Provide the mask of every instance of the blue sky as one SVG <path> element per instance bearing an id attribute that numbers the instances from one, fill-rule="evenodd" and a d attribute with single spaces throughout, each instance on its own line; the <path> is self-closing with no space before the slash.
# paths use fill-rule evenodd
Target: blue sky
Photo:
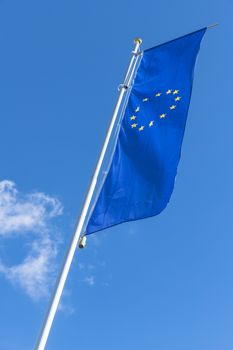
<path id="1" fill-rule="evenodd" d="M 0 0 L 0 42 L 1 46 L 0 67 L 1 164 L 0 193 L 0 350 L 28 350 L 33 348 L 46 312 L 49 298 L 77 217 L 117 96 L 117 87 L 122 81 L 130 56 L 135 35 L 143 37 L 143 48 L 147 48 L 219 21 L 220 26 L 207 32 L 203 40 L 195 72 L 194 88 L 175 189 L 169 205 L 163 213 L 156 217 L 118 226 L 89 237 L 87 249 L 77 252 L 68 279 L 59 311 L 56 317 L 48 343 L 47 350 L 82 349 L 213 350 L 233 348 L 233 250 L 232 189 L 233 167 L 232 157 L 233 137 L 232 62 L 233 58 L 232 41 L 233 37 L 232 20 L 233 4 L 230 0 L 214 1 L 154 1 L 150 0 L 109 2 L 101 0 L 97 2 L 55 1 L 12 1 Z"/>

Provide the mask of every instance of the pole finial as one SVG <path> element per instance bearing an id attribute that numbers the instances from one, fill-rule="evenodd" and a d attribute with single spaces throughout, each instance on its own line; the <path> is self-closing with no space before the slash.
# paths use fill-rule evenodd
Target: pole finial
<path id="1" fill-rule="evenodd" d="M 137 44 L 137 42 L 140 46 L 142 43 L 142 39 L 138 37 L 134 39 L 134 43 Z"/>

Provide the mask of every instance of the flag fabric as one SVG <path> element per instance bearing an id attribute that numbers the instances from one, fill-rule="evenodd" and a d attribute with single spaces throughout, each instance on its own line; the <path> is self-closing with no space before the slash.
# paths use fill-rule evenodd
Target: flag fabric
<path id="1" fill-rule="evenodd" d="M 134 82 L 124 114 L 118 138 L 109 170 L 86 227 L 86 234 L 90 234 L 124 222 L 141 219 L 159 214 L 166 206 L 169 201 L 174 187 L 174 183 L 177 171 L 192 89 L 193 74 L 196 58 L 206 28 L 144 51 Z"/>

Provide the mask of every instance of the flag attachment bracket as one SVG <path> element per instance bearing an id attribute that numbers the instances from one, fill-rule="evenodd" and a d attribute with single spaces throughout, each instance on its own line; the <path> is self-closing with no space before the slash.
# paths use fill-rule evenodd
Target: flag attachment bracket
<path id="1" fill-rule="evenodd" d="M 87 240 L 87 239 L 86 235 L 85 235 L 81 236 L 81 237 L 79 241 L 79 248 L 81 249 L 85 248 Z"/>

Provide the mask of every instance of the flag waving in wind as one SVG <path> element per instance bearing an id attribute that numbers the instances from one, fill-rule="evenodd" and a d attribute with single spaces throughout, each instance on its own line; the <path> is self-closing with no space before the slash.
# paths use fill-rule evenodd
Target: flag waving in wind
<path id="1" fill-rule="evenodd" d="M 88 222 L 85 234 L 90 234 L 121 223 L 133 220 L 141 219 L 159 214 L 166 207 L 172 193 L 176 174 L 181 152 L 182 143 L 191 95 L 194 67 L 201 40 L 207 28 L 200 30 L 158 46 L 144 51 L 135 79 L 121 125 L 119 135 L 110 168 Z"/>

